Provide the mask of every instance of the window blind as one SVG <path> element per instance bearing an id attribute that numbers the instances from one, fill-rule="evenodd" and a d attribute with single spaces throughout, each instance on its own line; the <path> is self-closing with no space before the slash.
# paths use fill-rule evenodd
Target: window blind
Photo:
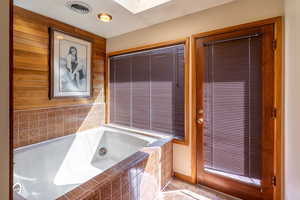
<path id="1" fill-rule="evenodd" d="M 184 44 L 172 46 L 117 56 L 110 57 L 110 123 L 133 128 L 148 130 L 171 134 L 179 138 L 184 137 Z"/>
<path id="2" fill-rule="evenodd" d="M 204 95 L 204 162 L 206 168 L 236 175 L 259 179 L 261 178 L 261 136 L 262 96 L 262 83 L 261 79 L 262 59 L 262 37 L 258 36 L 241 39 L 233 40 L 207 45 L 205 48 L 205 72 Z"/>

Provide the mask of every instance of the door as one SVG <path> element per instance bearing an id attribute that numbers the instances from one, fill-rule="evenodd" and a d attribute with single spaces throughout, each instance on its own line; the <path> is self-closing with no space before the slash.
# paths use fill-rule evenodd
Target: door
<path id="1" fill-rule="evenodd" d="M 197 179 L 198 183 L 246 200 L 259 199 L 269 200 L 273 199 L 274 155 L 274 130 L 275 122 L 273 118 L 274 110 L 274 52 L 273 48 L 274 36 L 274 28 L 272 24 L 259 27 L 213 35 L 196 39 L 196 57 L 197 107 Z"/>

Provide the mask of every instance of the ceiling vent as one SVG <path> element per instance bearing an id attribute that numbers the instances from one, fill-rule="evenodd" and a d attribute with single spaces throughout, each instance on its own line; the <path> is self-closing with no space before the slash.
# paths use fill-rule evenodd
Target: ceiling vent
<path id="1" fill-rule="evenodd" d="M 87 4 L 83 2 L 79 1 L 68 1 L 66 4 L 67 7 L 73 11 L 74 11 L 81 14 L 89 14 L 87 13 L 91 12 L 91 7 Z"/>

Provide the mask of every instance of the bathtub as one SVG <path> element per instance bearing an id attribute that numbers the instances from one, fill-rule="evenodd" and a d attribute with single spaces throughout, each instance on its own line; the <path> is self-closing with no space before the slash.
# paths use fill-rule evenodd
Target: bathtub
<path id="1" fill-rule="evenodd" d="M 138 151 L 142 148 L 152 144 L 159 138 L 142 135 L 127 131 L 122 131 L 118 129 L 107 127 L 101 127 L 85 131 L 40 143 L 19 148 L 14 151 L 14 191 L 17 195 L 29 200 L 50 200 L 55 199 L 74 189 L 83 183 L 96 176 Z"/>

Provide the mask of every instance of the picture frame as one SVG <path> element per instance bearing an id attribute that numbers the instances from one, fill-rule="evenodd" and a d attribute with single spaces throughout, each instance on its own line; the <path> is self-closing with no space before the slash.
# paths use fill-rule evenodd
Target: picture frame
<path id="1" fill-rule="evenodd" d="M 93 88 L 92 83 L 92 40 L 86 37 L 72 33 L 70 33 L 51 27 L 49 28 L 50 40 L 50 68 L 49 73 L 50 77 L 50 90 L 49 99 L 64 98 L 88 98 L 92 97 L 92 92 Z"/>

